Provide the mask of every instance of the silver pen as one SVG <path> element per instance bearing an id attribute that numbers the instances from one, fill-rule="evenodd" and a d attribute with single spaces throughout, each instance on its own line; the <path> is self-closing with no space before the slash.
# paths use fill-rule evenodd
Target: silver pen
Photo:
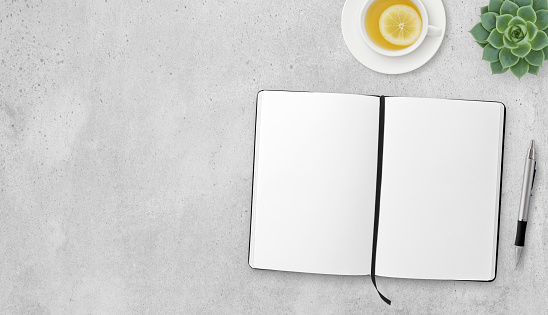
<path id="1" fill-rule="evenodd" d="M 527 154 L 524 173 L 521 198 L 519 212 L 517 229 L 515 243 L 515 264 L 518 265 L 525 242 L 525 237 L 530 201 L 532 194 L 533 183 L 536 171 L 536 164 L 535 155 L 534 140 L 532 140 Z"/>

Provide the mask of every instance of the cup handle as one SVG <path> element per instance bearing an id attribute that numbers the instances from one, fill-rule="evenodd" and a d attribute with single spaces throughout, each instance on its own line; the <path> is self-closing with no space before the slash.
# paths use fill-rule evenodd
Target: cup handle
<path id="1" fill-rule="evenodd" d="M 442 32 L 442 30 L 441 28 L 429 25 L 428 24 L 427 34 L 428 36 L 432 36 L 437 37 L 441 36 Z"/>

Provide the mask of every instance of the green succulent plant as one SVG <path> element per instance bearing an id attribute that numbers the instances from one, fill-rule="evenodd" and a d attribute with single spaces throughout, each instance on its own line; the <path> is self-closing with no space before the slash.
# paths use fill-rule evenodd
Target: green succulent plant
<path id="1" fill-rule="evenodd" d="M 490 0 L 487 6 L 481 8 L 481 22 L 475 25 L 469 32 L 483 49 L 483 59 L 489 62 L 493 74 L 505 73 L 509 68 L 516 77 L 521 78 L 527 73 L 537 75 L 544 61 L 548 59 L 548 0 Z"/>

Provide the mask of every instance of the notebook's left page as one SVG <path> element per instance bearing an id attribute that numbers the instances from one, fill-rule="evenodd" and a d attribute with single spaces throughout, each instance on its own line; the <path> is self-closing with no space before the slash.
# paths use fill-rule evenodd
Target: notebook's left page
<path id="1" fill-rule="evenodd" d="M 379 98 L 372 96 L 301 92 L 263 91 L 258 94 L 255 148 L 249 264 L 252 268 L 327 274 L 352 275 L 367 275 L 370 271 L 376 185 L 379 110 Z"/>

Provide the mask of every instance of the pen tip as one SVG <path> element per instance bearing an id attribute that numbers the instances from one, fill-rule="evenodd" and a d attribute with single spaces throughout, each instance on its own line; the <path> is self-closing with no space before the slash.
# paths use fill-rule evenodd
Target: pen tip
<path id="1" fill-rule="evenodd" d="M 523 248 L 524 247 L 516 246 L 515 255 L 515 267 L 516 269 L 518 265 L 520 260 L 521 255 Z"/>
<path id="2" fill-rule="evenodd" d="M 534 140 L 531 140 L 530 147 L 527 154 L 527 158 L 531 159 L 535 159 L 535 155 Z"/>

